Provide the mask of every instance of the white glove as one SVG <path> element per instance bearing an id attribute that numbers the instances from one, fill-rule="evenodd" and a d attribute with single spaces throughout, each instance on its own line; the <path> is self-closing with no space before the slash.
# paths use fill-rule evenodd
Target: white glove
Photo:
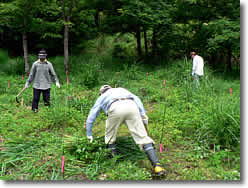
<path id="1" fill-rule="evenodd" d="M 91 144 L 93 140 L 93 136 L 87 136 L 87 137 L 90 141 Z"/>
<path id="2" fill-rule="evenodd" d="M 26 82 L 25 87 L 26 88 L 30 87 L 29 86 L 29 82 Z"/>
<path id="3" fill-rule="evenodd" d="M 59 82 L 56 82 L 56 85 L 59 89 L 60 87 L 60 86 Z"/>
<path id="4" fill-rule="evenodd" d="M 142 115 L 142 120 L 145 125 L 148 125 L 148 117 L 146 115 Z"/>

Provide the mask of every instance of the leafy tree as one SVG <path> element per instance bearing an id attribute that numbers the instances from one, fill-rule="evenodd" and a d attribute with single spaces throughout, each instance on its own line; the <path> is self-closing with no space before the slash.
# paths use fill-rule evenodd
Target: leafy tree
<path id="1" fill-rule="evenodd" d="M 31 42 L 29 43 L 33 50 L 37 51 L 42 48 L 48 49 L 52 49 L 51 51 L 54 53 L 61 53 L 64 51 L 57 47 L 63 45 L 62 41 L 63 37 L 63 21 L 61 18 L 61 6 L 58 5 L 58 1 L 56 0 L 45 0 L 47 1 L 42 1 L 40 2 L 39 7 L 36 11 L 33 18 L 33 26 L 30 31 L 32 32 L 32 44 Z M 50 51 L 49 54 L 51 55 Z"/>
<path id="2" fill-rule="evenodd" d="M 25 71 L 28 75 L 29 73 L 29 69 L 30 69 L 28 57 L 28 31 L 29 33 L 31 26 L 32 28 L 32 21 L 33 15 L 39 3 L 39 0 L 33 0 L 31 4 L 30 1 L 26 0 L 11 0 L 13 1 L 4 2 L 0 4 L 0 20 L 1 26 L 6 26 L 12 30 L 16 30 L 22 34 L 22 40 L 23 48 L 25 63 Z"/>
<path id="3" fill-rule="evenodd" d="M 227 61 L 229 69 L 231 69 L 231 58 L 240 56 L 240 49 L 239 45 L 240 35 L 240 2 L 232 0 L 222 0 L 218 1 L 210 0 L 178 0 L 174 1 L 164 0 L 151 1 L 147 0 L 110 0 L 106 1 L 102 0 L 86 0 L 82 1 L 72 0 L 35 0 L 31 3 L 26 0 L 12 0 L 8 1 L 2 0 L 0 4 L 0 21 L 1 41 L 11 41 L 13 44 L 14 39 L 23 45 L 25 61 L 25 69 L 27 73 L 29 69 L 28 58 L 28 45 L 30 46 L 29 51 L 38 48 L 48 47 L 53 49 L 54 55 L 64 51 L 64 61 L 65 69 L 69 71 L 69 47 L 80 53 L 85 46 L 85 41 L 106 33 L 113 35 L 117 33 L 128 33 L 133 35 L 136 39 L 137 53 L 139 58 L 143 57 L 143 50 L 146 55 L 157 56 L 161 56 L 174 58 L 181 57 L 188 53 L 190 50 L 194 49 L 206 59 L 216 61 L 212 58 L 224 56 Z M 18 33 L 22 33 L 22 43 L 18 36 Z M 64 45 L 64 49 L 60 50 L 60 45 Z M 7 32 L 7 39 L 3 38 Z M 27 37 L 32 38 L 29 42 Z M 144 50 L 143 48 L 142 41 L 144 41 Z"/>
<path id="4" fill-rule="evenodd" d="M 235 21 L 230 20 L 226 18 L 222 18 L 211 22 L 210 21 L 208 26 L 211 31 L 212 31 L 213 35 L 212 37 L 208 39 L 208 51 L 212 54 L 217 54 L 218 52 L 222 52 L 227 53 L 227 65 L 230 72 L 232 69 L 232 64 L 231 60 L 234 52 L 237 56 L 240 56 L 240 25 L 239 20 Z"/>
<path id="5" fill-rule="evenodd" d="M 230 0 L 222 0 L 218 1 L 208 0 L 190 0 L 186 1 L 182 0 L 177 0 L 175 5 L 176 9 L 175 13 L 173 17 L 174 22 L 182 25 L 182 29 L 185 31 L 185 35 L 180 35 L 186 41 L 184 42 L 189 50 L 195 49 L 198 52 L 202 54 L 211 62 L 215 65 L 216 57 L 221 56 L 224 63 L 223 57 L 227 57 L 227 62 L 229 70 L 232 70 L 231 60 L 234 55 L 239 57 L 240 25 L 240 4 L 238 1 Z"/>
<path id="6" fill-rule="evenodd" d="M 142 32 L 144 33 L 144 37 L 145 47 L 146 54 L 148 54 L 148 40 L 149 36 L 146 34 L 153 30 L 152 45 L 154 52 L 157 47 L 157 34 L 161 26 L 166 26 L 167 28 L 170 19 L 169 16 L 168 3 L 161 0 L 153 2 L 146 0 L 137 0 L 133 1 L 125 0 L 119 0 L 117 1 L 112 1 L 111 8 L 106 14 L 106 18 L 104 21 L 104 31 L 110 33 L 130 33 L 134 35 L 136 39 L 137 43 L 137 53 L 140 58 L 142 55 L 142 51 L 141 42 Z"/>
<path id="7" fill-rule="evenodd" d="M 167 56 L 170 48 L 171 43 L 173 42 L 171 33 L 173 28 L 172 16 L 175 10 L 174 6 L 174 2 L 169 1 L 165 0 L 160 0 L 156 1 L 147 1 L 147 6 L 151 8 L 151 12 L 150 14 L 151 20 L 150 24 L 152 32 L 152 55 L 154 56 L 158 56 L 159 51 L 163 50 L 162 51 L 162 53 L 159 53 L 163 56 Z"/>
<path id="8" fill-rule="evenodd" d="M 68 48 L 69 42 L 69 29 L 71 24 L 70 19 L 71 21 L 72 11 L 73 7 L 74 9 L 74 4 L 75 4 L 74 0 L 61 0 L 62 4 L 62 12 L 64 23 L 64 62 L 65 70 L 68 71 L 69 71 L 69 46 Z"/>

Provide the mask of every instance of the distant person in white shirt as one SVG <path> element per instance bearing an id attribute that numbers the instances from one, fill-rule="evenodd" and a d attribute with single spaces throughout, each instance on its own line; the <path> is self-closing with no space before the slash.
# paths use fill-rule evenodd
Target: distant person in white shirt
<path id="1" fill-rule="evenodd" d="M 204 61 L 202 57 L 198 55 L 196 55 L 196 51 L 195 53 L 194 51 L 190 53 L 191 56 L 193 60 L 192 72 L 192 76 L 194 80 L 195 86 L 198 88 L 200 84 L 199 81 L 200 76 L 203 76 L 204 74 L 203 67 L 204 69 Z"/>

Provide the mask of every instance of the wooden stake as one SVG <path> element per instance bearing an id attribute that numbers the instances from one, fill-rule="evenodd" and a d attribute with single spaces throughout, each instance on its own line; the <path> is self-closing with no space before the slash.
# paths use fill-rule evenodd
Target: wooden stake
<path id="1" fill-rule="evenodd" d="M 67 85 L 69 85 L 69 77 L 67 77 Z"/>

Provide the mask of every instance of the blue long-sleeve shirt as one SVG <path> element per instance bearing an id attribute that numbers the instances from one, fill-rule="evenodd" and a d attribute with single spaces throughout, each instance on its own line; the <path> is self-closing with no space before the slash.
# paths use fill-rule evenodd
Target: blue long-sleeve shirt
<path id="1" fill-rule="evenodd" d="M 113 88 L 109 89 L 103 94 L 99 97 L 90 111 L 86 123 L 86 128 L 87 136 L 92 136 L 92 127 L 98 115 L 101 110 L 105 110 L 104 111 L 106 115 L 108 114 L 108 110 L 112 102 L 117 99 L 124 98 L 130 98 L 134 100 L 134 101 L 137 105 L 142 116 L 146 115 L 146 113 L 143 105 L 141 101 L 138 97 L 127 90 L 123 88 Z"/>

